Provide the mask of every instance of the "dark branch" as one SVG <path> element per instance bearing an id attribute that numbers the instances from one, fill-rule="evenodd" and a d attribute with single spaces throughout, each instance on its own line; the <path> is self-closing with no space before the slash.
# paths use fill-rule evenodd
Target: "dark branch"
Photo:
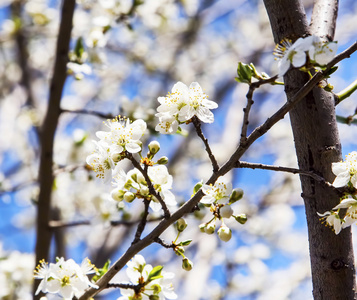
<path id="1" fill-rule="evenodd" d="M 140 240 L 142 232 L 144 231 L 147 222 L 147 218 L 149 213 L 149 207 L 150 201 L 145 199 L 143 201 L 145 206 L 143 215 L 137 228 L 137 230 L 135 234 L 135 237 L 132 243 L 133 244 L 137 243 Z"/>
<path id="2" fill-rule="evenodd" d="M 201 123 L 199 119 L 195 116 L 192 119 L 194 125 L 198 136 L 199 136 L 204 143 L 206 152 L 207 152 L 212 164 L 213 168 L 213 172 L 217 172 L 219 168 L 219 166 L 210 148 L 207 138 L 205 138 L 201 129 Z"/>
<path id="3" fill-rule="evenodd" d="M 158 237 L 154 239 L 155 242 L 163 246 L 164 247 L 169 249 L 170 248 L 175 248 L 176 246 L 176 245 L 172 243 L 170 244 L 166 243 L 161 239 Z"/>
<path id="4" fill-rule="evenodd" d="M 95 116 L 101 118 L 107 119 L 111 119 L 115 118 L 115 116 L 111 114 L 107 114 L 95 111 L 89 110 L 75 110 L 61 109 L 61 113 L 67 113 L 82 114 L 86 114 Z"/>

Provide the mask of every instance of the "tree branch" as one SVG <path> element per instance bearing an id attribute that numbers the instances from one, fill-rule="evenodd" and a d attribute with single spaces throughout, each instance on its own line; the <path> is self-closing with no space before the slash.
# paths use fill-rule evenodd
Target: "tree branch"
<path id="1" fill-rule="evenodd" d="M 204 143 L 206 151 L 207 152 L 212 164 L 213 168 L 213 172 L 214 172 L 218 171 L 219 167 L 219 166 L 214 155 L 213 154 L 210 148 L 207 138 L 205 138 L 201 129 L 201 124 L 199 119 L 195 116 L 192 119 L 194 125 L 196 130 L 197 135 L 199 136 Z"/>
<path id="2" fill-rule="evenodd" d="M 135 237 L 132 243 L 133 244 L 137 243 L 140 240 L 142 232 L 144 231 L 147 222 L 147 218 L 149 213 L 149 207 L 150 201 L 146 199 L 143 200 L 144 204 L 144 212 L 139 224 L 138 225 L 137 230 L 135 234 Z"/>
<path id="3" fill-rule="evenodd" d="M 61 15 L 61 20 L 58 37 L 53 75 L 50 85 L 49 99 L 47 111 L 42 127 L 40 139 L 41 143 L 41 151 L 39 171 L 40 192 L 38 201 L 37 212 L 37 228 L 36 251 L 36 263 L 42 259 L 48 260 L 51 237 L 51 231 L 49 227 L 50 209 L 51 196 L 53 181 L 53 174 L 52 170 L 53 160 L 53 149 L 54 137 L 60 113 L 60 102 L 64 85 L 67 75 L 66 65 L 68 60 L 69 45 L 71 37 L 72 22 L 75 6 L 75 0 L 64 0 Z M 34 284 L 34 291 L 36 291 L 39 282 L 37 279 Z M 34 297 L 39 300 L 40 295 Z"/>
<path id="4" fill-rule="evenodd" d="M 86 114 L 95 116 L 101 118 L 107 119 L 111 119 L 115 118 L 115 116 L 111 114 L 107 114 L 91 110 L 75 110 L 61 109 L 60 112 L 63 113 L 67 113 L 82 114 Z"/>

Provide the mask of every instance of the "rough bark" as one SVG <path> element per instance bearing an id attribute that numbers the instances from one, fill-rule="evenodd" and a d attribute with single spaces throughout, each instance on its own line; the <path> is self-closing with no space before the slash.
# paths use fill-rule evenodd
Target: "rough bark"
<path id="1" fill-rule="evenodd" d="M 312 178 L 301 176 L 302 196 L 304 200 L 308 229 L 314 300 L 331 299 L 338 300 L 355 299 L 355 273 L 351 233 L 349 229 L 344 229 L 339 235 L 335 235 L 331 230 L 320 223 L 316 212 L 324 213 L 339 203 L 339 195 L 334 189 L 322 185 Z M 317 87 L 290 111 L 291 124 L 294 136 L 296 152 L 300 169 L 306 171 L 311 171 L 322 176 L 328 181 L 332 182 L 334 178 L 331 168 L 331 163 L 341 160 L 341 149 L 334 108 L 334 100 L 333 95 Z M 304 9 L 300 1 L 296 0 L 291 1 L 283 0 L 264 0 L 265 5 L 269 16 L 274 37 L 276 44 L 284 38 L 296 39 L 301 36 L 312 33 L 329 40 L 333 39 L 335 23 L 337 12 L 337 1 L 316 1 L 311 28 L 308 27 Z M 285 84 L 285 90 L 288 102 L 307 80 L 308 76 L 304 73 L 294 70 L 287 73 L 284 78 Z"/>

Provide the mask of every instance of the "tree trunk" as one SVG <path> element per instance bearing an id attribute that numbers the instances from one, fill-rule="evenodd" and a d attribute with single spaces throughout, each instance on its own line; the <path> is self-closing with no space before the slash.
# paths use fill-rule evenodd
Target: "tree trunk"
<path id="1" fill-rule="evenodd" d="M 350 228 L 345 229 L 338 235 L 320 223 L 317 212 L 322 213 L 331 209 L 340 202 L 339 196 L 335 189 L 324 186 L 308 176 L 300 176 L 304 200 L 308 229 L 314 300 L 320 300 L 355 299 L 355 272 L 351 233 Z M 311 93 L 306 96 L 290 113 L 291 124 L 294 136 L 296 152 L 300 169 L 317 173 L 331 183 L 335 177 L 331 171 L 331 163 L 341 161 L 341 150 L 335 114 L 333 95 L 316 86 Z M 288 38 L 294 41 L 305 34 L 315 34 L 327 40 L 333 39 L 337 12 L 337 1 L 315 1 L 315 6 L 311 28 L 307 24 L 306 15 L 300 0 L 264 0 L 269 17 L 275 41 L 277 44 L 284 38 Z M 303 85 L 308 79 L 307 74 L 296 70 L 288 72 L 284 77 L 286 94 L 288 101 Z"/>

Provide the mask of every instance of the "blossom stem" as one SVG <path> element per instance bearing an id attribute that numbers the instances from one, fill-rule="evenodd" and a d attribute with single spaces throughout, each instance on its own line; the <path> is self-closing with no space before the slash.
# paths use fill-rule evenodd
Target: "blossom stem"
<path id="1" fill-rule="evenodd" d="M 206 152 L 207 152 L 212 164 L 213 168 L 213 172 L 217 172 L 219 168 L 219 166 L 215 157 L 212 152 L 207 139 L 203 134 L 202 130 L 201 129 L 201 123 L 199 119 L 195 116 L 192 119 L 192 121 L 195 127 L 197 134 L 201 139 L 203 142 L 204 143 Z"/>
<path id="2" fill-rule="evenodd" d="M 159 202 L 161 205 L 164 212 L 164 216 L 166 219 L 170 218 L 171 213 L 170 212 L 165 203 L 160 195 L 155 189 L 147 173 L 147 169 L 146 171 L 141 167 L 140 163 L 135 160 L 131 153 L 126 153 L 126 157 L 131 161 L 135 168 L 136 168 L 141 172 L 144 177 L 146 182 L 147 182 L 150 194 L 155 197 L 156 197 Z"/>

